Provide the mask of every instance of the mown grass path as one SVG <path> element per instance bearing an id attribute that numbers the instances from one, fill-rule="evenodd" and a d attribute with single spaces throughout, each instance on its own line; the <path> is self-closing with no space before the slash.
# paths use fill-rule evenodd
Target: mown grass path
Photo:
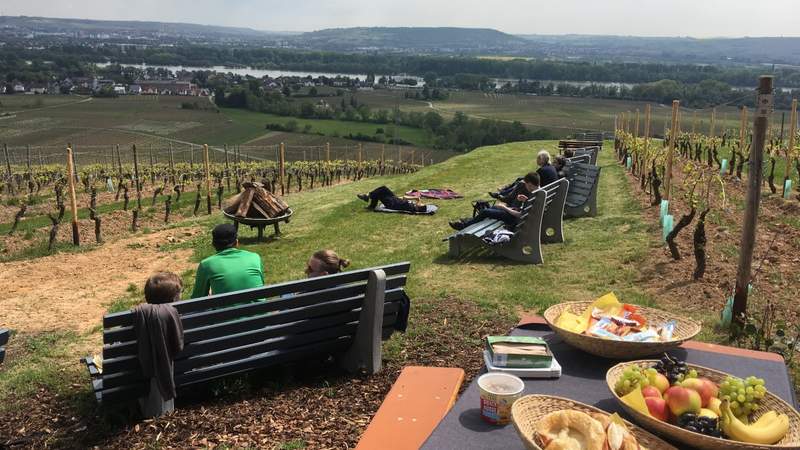
<path id="1" fill-rule="evenodd" d="M 488 197 L 487 192 L 532 169 L 535 153 L 542 147 L 555 153 L 555 142 L 526 142 L 482 148 L 411 175 L 367 180 L 328 189 L 293 194 L 287 199 L 296 212 L 291 223 L 283 227 L 284 237 L 265 243 L 254 243 L 248 230 L 241 235 L 243 247 L 261 254 L 266 268 L 267 283 L 302 278 L 306 260 L 316 249 L 329 248 L 352 260 L 355 268 L 366 267 L 406 260 L 412 261 L 409 291 L 412 297 L 435 298 L 454 297 L 473 300 L 484 305 L 505 304 L 520 310 L 536 310 L 557 302 L 590 299 L 613 290 L 628 302 L 649 303 L 643 292 L 634 282 L 637 275 L 637 264 L 647 253 L 649 238 L 638 206 L 630 195 L 623 171 L 614 161 L 610 149 L 602 151 L 599 163 L 602 167 L 598 217 L 565 221 L 566 243 L 544 246 L 545 264 L 541 266 L 521 265 L 496 257 L 484 257 L 455 262 L 447 256 L 447 243 L 441 241 L 452 232 L 446 223 L 454 218 L 471 214 L 471 200 Z M 435 216 L 412 216 L 369 212 L 355 194 L 368 191 L 384 183 L 398 194 L 413 188 L 451 188 L 463 194 L 465 199 L 434 202 L 441 207 Z M 195 242 L 198 259 L 211 254 L 212 250 L 206 238 Z"/>

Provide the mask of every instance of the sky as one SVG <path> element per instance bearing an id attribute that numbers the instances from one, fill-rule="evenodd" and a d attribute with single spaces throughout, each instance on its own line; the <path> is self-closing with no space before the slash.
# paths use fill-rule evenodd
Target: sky
<path id="1" fill-rule="evenodd" d="M 559 0 L 546 2 L 538 0 L 371 0 L 367 1 L 345 0 L 133 0 L 0 0 L 0 15 L 18 15 L 118 20 L 141 20 L 235 26 L 274 31 L 309 31 L 321 29 L 361 26 L 445 26 L 491 28 L 514 34 L 589 34 L 655 36 L 731 37 L 752 36 L 800 36 L 800 6 L 796 0 L 764 0 L 758 1 L 724 0 Z"/>

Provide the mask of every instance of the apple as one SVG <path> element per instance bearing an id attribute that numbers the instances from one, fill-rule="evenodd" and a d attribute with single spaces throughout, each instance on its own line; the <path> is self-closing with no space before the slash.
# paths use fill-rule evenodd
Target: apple
<path id="1" fill-rule="evenodd" d="M 664 421 L 668 421 L 670 411 L 666 402 L 666 401 L 659 397 L 646 397 L 645 400 L 648 410 L 651 416 L 659 420 Z"/>
<path id="2" fill-rule="evenodd" d="M 655 374 L 651 373 L 648 374 L 648 378 L 651 386 L 655 386 L 662 394 L 671 386 L 667 377 L 660 373 L 656 372 Z"/>
<path id="3" fill-rule="evenodd" d="M 711 399 L 716 397 L 718 393 L 718 386 L 713 382 L 705 378 L 690 378 L 683 381 L 679 386 L 696 391 L 701 396 L 701 407 L 707 407 Z"/>
<path id="4" fill-rule="evenodd" d="M 717 416 L 721 416 L 720 407 L 722 402 L 719 398 L 715 397 L 714 397 L 710 399 L 706 408 L 714 412 Z"/>
<path id="5" fill-rule="evenodd" d="M 664 393 L 664 399 L 673 415 L 677 417 L 687 412 L 696 413 L 701 409 L 701 396 L 694 390 L 679 386 L 672 386 Z"/>
<path id="6" fill-rule="evenodd" d="M 653 386 L 647 386 L 642 388 L 641 387 L 642 394 L 645 398 L 652 397 L 662 398 L 662 394 L 660 390 Z"/>

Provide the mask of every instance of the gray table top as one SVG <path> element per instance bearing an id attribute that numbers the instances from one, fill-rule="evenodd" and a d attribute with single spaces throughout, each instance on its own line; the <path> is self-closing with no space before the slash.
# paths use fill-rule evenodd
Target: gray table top
<path id="1" fill-rule="evenodd" d="M 618 362 L 590 355 L 567 345 L 546 326 L 535 325 L 517 329 L 511 334 L 543 337 L 547 340 L 553 353 L 562 367 L 562 376 L 558 379 L 526 379 L 524 394 L 545 394 L 565 397 L 591 405 L 610 412 L 617 412 L 627 419 L 633 421 L 620 407 L 606 385 L 605 376 L 608 369 Z M 488 424 L 481 419 L 479 393 L 476 377 L 421 448 L 427 450 L 456 449 L 460 450 L 479 449 L 525 449 L 512 424 L 500 427 Z M 767 361 L 696 350 L 677 348 L 669 353 L 688 362 L 723 371 L 741 377 L 752 375 L 764 378 L 769 390 L 792 405 L 797 406 L 788 372 L 784 364 L 773 361 Z"/>

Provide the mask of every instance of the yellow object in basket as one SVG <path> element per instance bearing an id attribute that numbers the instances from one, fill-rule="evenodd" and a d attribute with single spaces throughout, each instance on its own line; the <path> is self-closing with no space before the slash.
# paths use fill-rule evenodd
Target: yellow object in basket
<path id="1" fill-rule="evenodd" d="M 580 334 L 586 330 L 588 325 L 588 320 L 582 316 L 577 315 L 566 311 L 561 313 L 556 321 L 556 326 L 569 331 Z"/>
<path id="2" fill-rule="evenodd" d="M 651 416 L 643 395 L 641 391 L 641 387 L 633 390 L 629 393 L 620 398 L 626 404 L 637 411 L 642 413 L 648 416 Z"/>

